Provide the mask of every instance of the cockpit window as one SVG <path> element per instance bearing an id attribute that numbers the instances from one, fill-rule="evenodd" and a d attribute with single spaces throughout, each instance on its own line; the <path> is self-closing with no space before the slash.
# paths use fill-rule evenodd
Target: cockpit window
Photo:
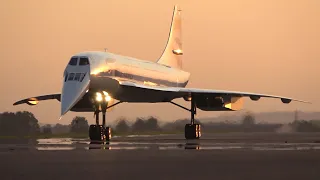
<path id="1" fill-rule="evenodd" d="M 68 81 L 72 81 L 75 75 L 74 73 L 70 73 L 68 77 Z"/>
<path id="2" fill-rule="evenodd" d="M 72 57 L 70 60 L 69 65 L 76 66 L 78 61 L 78 58 L 76 57 Z"/>
<path id="3" fill-rule="evenodd" d="M 80 60 L 79 65 L 88 65 L 89 63 L 89 59 L 86 57 L 80 57 Z"/>
<path id="4" fill-rule="evenodd" d="M 79 81 L 80 79 L 81 73 L 76 73 L 74 79 L 74 81 Z"/>

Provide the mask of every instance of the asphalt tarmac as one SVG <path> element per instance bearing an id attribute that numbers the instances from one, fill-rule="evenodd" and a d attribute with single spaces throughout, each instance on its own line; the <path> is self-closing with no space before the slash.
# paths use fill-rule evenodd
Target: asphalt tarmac
<path id="1" fill-rule="evenodd" d="M 108 144 L 92 144 L 86 139 L 39 139 L 35 142 L 19 142 L 11 143 L 0 141 L 0 179 L 72 179 L 199 179 L 254 179 L 259 180 L 270 179 L 297 179 L 301 180 L 310 179 L 320 179 L 320 134 L 279 134 L 257 133 L 250 134 L 233 133 L 231 134 L 204 134 L 201 140 L 185 141 L 182 135 L 136 136 L 116 137 Z"/>

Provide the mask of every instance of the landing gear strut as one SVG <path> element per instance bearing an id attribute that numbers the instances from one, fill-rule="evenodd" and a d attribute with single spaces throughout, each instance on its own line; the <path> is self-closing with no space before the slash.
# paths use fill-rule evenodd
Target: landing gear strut
<path id="1" fill-rule="evenodd" d="M 100 95 L 102 96 L 100 99 L 100 101 L 95 101 L 94 108 L 94 113 L 96 120 L 96 124 L 92 125 L 90 125 L 89 132 L 89 136 L 91 141 L 110 141 L 112 136 L 111 131 L 111 127 L 106 127 L 106 110 L 110 108 L 121 103 L 121 101 L 114 104 L 110 106 L 108 106 L 108 102 L 106 96 L 106 95 L 101 93 Z M 102 125 L 99 124 L 99 113 L 102 112 Z M 101 112 L 100 110 L 101 108 Z"/>
<path id="2" fill-rule="evenodd" d="M 191 112 L 191 123 L 185 125 L 185 138 L 188 139 L 199 139 L 201 136 L 201 128 L 200 124 L 196 124 L 195 121 L 195 117 L 197 108 L 196 106 L 195 97 L 194 94 L 191 98 L 191 109 L 186 108 L 180 105 L 173 102 L 169 102 L 179 107 L 189 111 Z"/>
<path id="3" fill-rule="evenodd" d="M 107 103 L 103 102 L 101 103 L 96 103 L 95 106 L 95 110 L 94 114 L 96 119 L 96 124 L 94 125 L 90 125 L 89 132 L 89 136 L 91 141 L 109 141 L 111 138 L 111 131 L 110 127 L 106 127 L 106 123 L 105 125 L 106 119 L 106 113 Z M 99 119 L 100 107 L 101 105 L 102 119 L 102 125 L 99 124 Z"/>

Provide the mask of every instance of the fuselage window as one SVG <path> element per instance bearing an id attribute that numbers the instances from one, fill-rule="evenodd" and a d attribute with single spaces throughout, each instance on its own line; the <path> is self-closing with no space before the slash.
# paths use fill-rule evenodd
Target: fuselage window
<path id="1" fill-rule="evenodd" d="M 70 60 L 69 65 L 76 66 L 78 61 L 78 58 L 76 57 L 72 57 Z"/>
<path id="2" fill-rule="evenodd" d="M 80 81 L 80 79 L 81 73 L 76 73 L 74 79 L 74 81 Z"/>
<path id="3" fill-rule="evenodd" d="M 86 57 L 80 57 L 80 60 L 79 65 L 83 66 L 84 65 L 89 65 L 89 59 Z"/>
<path id="4" fill-rule="evenodd" d="M 80 78 L 80 82 L 82 82 L 86 74 L 87 73 L 82 73 Z"/>
<path id="5" fill-rule="evenodd" d="M 75 75 L 74 73 L 70 73 L 68 79 L 68 81 L 72 81 Z"/>
<path id="6" fill-rule="evenodd" d="M 68 76 L 68 72 L 65 76 L 65 81 L 66 83 Z"/>

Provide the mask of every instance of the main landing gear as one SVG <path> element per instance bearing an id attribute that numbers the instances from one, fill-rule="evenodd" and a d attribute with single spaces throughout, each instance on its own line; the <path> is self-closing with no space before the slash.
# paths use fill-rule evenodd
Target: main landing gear
<path id="1" fill-rule="evenodd" d="M 175 105 L 181 108 L 191 112 L 191 123 L 185 125 L 185 138 L 188 139 L 199 139 L 201 136 L 201 125 L 195 123 L 195 116 L 197 108 L 196 105 L 194 96 L 192 96 L 191 99 L 191 109 L 186 108 L 176 103 L 172 102 L 170 102 L 170 103 Z"/>
<path id="2" fill-rule="evenodd" d="M 108 98 L 108 94 L 105 92 L 102 93 L 97 93 L 96 102 L 95 100 L 94 109 L 94 113 L 96 120 L 96 124 L 92 125 L 90 125 L 89 130 L 89 137 L 91 141 L 99 141 L 97 142 L 106 141 L 110 141 L 112 136 L 111 127 L 106 127 L 106 113 L 107 109 L 108 109 L 122 102 L 118 102 L 110 106 L 108 106 L 108 102 L 110 99 L 110 95 Z M 102 125 L 99 124 L 99 113 L 102 112 Z M 100 110 L 101 108 L 101 112 Z"/>

